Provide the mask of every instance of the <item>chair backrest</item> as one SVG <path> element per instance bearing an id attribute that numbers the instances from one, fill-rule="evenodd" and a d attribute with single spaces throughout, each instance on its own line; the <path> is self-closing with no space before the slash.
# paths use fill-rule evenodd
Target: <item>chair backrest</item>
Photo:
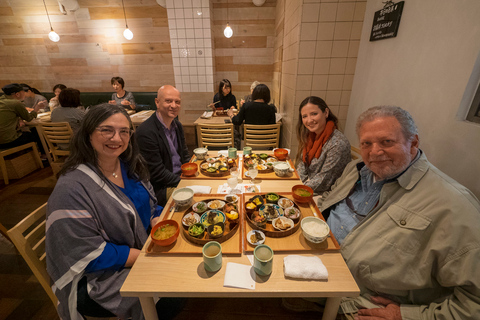
<path id="1" fill-rule="evenodd" d="M 251 149 L 261 149 L 278 148 L 279 144 L 280 133 L 280 129 L 281 123 L 269 125 L 260 125 L 244 124 L 244 138 L 245 146 L 253 147 Z"/>
<path id="2" fill-rule="evenodd" d="M 46 227 L 46 207 L 47 203 L 45 203 L 26 217 L 7 232 L 11 240 L 26 262 L 50 298 L 56 309 L 57 305 L 57 299 L 52 290 L 50 284 L 50 278 L 47 272 L 46 267 L 45 239 Z"/>
<path id="3" fill-rule="evenodd" d="M 59 157 L 64 156 L 68 156 L 70 153 L 70 151 L 58 147 L 63 146 L 68 146 L 70 142 L 71 137 L 73 134 L 72 130 L 68 122 L 43 122 L 40 124 L 42 133 L 52 154 L 54 161 L 58 161 Z"/>
<path id="4" fill-rule="evenodd" d="M 361 158 L 360 149 L 356 147 L 352 146 L 351 147 L 351 156 L 352 160 L 357 160 L 355 159 Z"/>
<path id="5" fill-rule="evenodd" d="M 234 147 L 234 128 L 233 124 L 229 123 L 230 124 L 197 124 L 197 134 L 200 139 L 198 139 L 201 145 L 199 147 Z"/>

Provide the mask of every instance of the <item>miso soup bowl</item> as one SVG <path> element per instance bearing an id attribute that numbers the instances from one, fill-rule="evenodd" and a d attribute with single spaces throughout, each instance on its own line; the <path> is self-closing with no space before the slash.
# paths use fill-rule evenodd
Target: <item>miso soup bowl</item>
<path id="1" fill-rule="evenodd" d="M 178 222 L 174 220 L 163 220 L 155 225 L 152 229 L 151 232 L 151 238 L 154 243 L 160 246 L 168 246 L 175 242 L 179 234 L 179 230 L 180 230 Z M 172 225 L 176 227 L 176 231 L 172 237 L 163 240 L 155 239 L 153 236 L 156 231 L 160 228 L 166 225 L 167 224 Z"/>

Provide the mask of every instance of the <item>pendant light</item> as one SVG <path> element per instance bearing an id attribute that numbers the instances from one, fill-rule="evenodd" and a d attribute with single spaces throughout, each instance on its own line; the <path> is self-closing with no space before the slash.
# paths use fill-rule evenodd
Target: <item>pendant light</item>
<path id="1" fill-rule="evenodd" d="M 133 34 L 131 30 L 128 27 L 126 16 L 124 4 L 124 1 L 122 0 L 122 5 L 124 13 L 125 23 L 126 24 L 126 28 L 123 33 L 124 37 L 128 40 L 131 40 L 133 38 Z"/>
<path id="2" fill-rule="evenodd" d="M 47 16 L 51 30 L 49 34 L 48 35 L 49 39 L 54 42 L 58 42 L 60 39 L 59 35 L 55 32 L 51 24 L 51 23 L 48 12 L 45 2 L 45 0 L 43 0 Z"/>
<path id="3" fill-rule="evenodd" d="M 228 20 L 228 0 L 227 1 L 227 25 L 225 29 L 224 30 L 224 36 L 227 38 L 231 38 L 233 34 L 233 30 L 232 29 L 229 25 Z"/>

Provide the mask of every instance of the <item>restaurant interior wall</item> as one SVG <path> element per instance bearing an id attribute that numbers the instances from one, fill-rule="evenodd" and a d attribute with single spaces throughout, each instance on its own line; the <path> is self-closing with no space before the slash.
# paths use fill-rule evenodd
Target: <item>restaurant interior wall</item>
<path id="1" fill-rule="evenodd" d="M 215 79 L 216 87 L 221 79 L 228 79 L 232 82 L 233 92 L 238 101 L 250 93 L 251 83 L 256 80 L 272 88 L 273 74 L 273 51 L 275 39 L 275 20 L 277 0 L 268 0 L 260 7 L 255 6 L 251 0 L 212 0 L 213 14 L 213 31 L 215 51 Z M 223 32 L 227 21 L 233 30 L 232 38 L 226 38 Z M 278 103 L 278 99 L 273 102 Z"/>
<path id="2" fill-rule="evenodd" d="M 480 125 L 456 119 L 456 115 L 476 60 L 480 52 L 480 24 L 477 16 L 480 11 L 480 2 L 475 0 L 449 1 L 426 0 L 422 1 L 406 1 L 397 37 L 380 41 L 368 42 L 374 13 L 383 7 L 382 0 L 368 0 L 354 81 L 345 133 L 353 145 L 358 145 L 355 129 L 355 122 L 361 112 L 375 105 L 396 105 L 404 108 L 411 113 L 419 128 L 420 146 L 432 163 L 447 174 L 471 190 L 476 196 L 480 198 L 480 147 Z"/>
<path id="3" fill-rule="evenodd" d="M 284 1 L 283 12 L 284 25 L 283 30 L 277 26 L 278 37 L 283 37 L 282 41 L 277 40 L 278 48 L 283 48 L 282 54 L 275 53 L 275 59 L 282 59 L 281 77 L 278 83 L 280 95 L 280 103 L 283 120 L 281 145 L 290 147 L 295 157 L 299 143 L 296 134 L 296 126 L 298 119 L 298 109 L 302 100 L 308 96 L 315 95 L 325 99 L 330 109 L 339 117 L 339 130 L 344 131 L 349 106 L 350 94 L 354 76 L 358 50 L 366 5 L 366 1 L 335 1 L 323 2 L 311 0 Z M 278 13 L 281 4 L 277 4 L 277 23 L 282 21 L 282 15 Z M 274 92 L 278 87 L 274 86 Z"/>

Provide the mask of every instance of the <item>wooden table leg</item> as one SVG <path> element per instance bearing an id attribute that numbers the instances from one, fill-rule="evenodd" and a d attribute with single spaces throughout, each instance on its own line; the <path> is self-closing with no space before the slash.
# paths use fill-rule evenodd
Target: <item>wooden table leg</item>
<path id="1" fill-rule="evenodd" d="M 154 298 L 152 297 L 139 297 L 140 301 L 144 315 L 146 320 L 159 320 L 158 317 L 155 306 Z"/>
<path id="2" fill-rule="evenodd" d="M 335 320 L 336 316 L 337 316 L 338 310 L 340 305 L 341 297 L 328 297 L 326 303 L 325 308 L 323 313 L 322 320 Z"/>

